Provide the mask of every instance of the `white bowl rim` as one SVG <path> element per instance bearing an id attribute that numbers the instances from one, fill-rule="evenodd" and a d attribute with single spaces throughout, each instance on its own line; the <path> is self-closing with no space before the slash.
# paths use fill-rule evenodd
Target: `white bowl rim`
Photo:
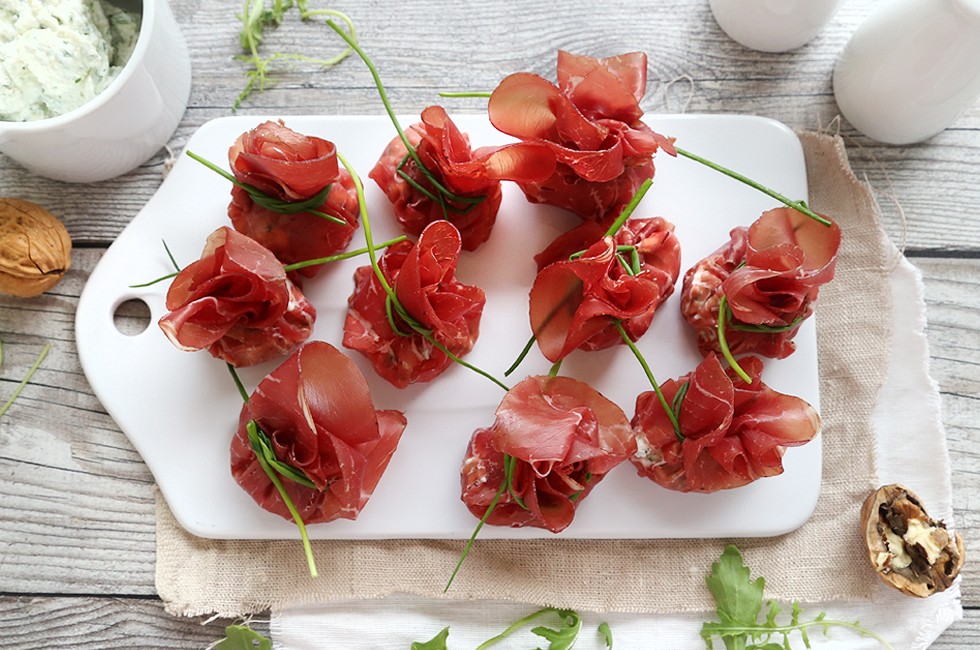
<path id="1" fill-rule="evenodd" d="M 116 95 L 141 63 L 149 46 L 148 42 L 155 26 L 157 2 L 166 2 L 166 0 L 141 0 L 141 12 L 139 32 L 136 43 L 129 59 L 115 79 L 104 89 L 94 97 L 71 111 L 52 117 L 27 121 L 0 121 L 0 133 L 7 132 L 26 133 L 44 131 L 57 128 L 80 119 L 97 110 Z"/>

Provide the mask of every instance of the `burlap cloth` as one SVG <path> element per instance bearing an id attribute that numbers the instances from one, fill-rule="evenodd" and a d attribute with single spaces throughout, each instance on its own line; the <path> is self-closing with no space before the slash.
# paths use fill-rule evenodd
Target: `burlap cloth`
<path id="1" fill-rule="evenodd" d="M 437 540 L 317 541 L 313 543 L 320 578 L 310 579 L 298 541 L 218 541 L 193 537 L 179 526 L 158 491 L 156 587 L 170 614 L 192 616 L 210 614 L 231 617 L 302 604 L 374 597 L 400 592 L 432 597 L 509 600 L 590 611 L 665 612 L 708 610 L 714 608 L 703 578 L 727 540 L 588 541 L 555 539 L 478 541 L 447 597 L 441 591 L 462 547 L 462 542 Z M 877 205 L 868 187 L 853 176 L 840 137 L 808 132 L 799 134 L 805 152 L 811 207 L 838 220 L 844 234 L 834 281 L 822 289 L 817 312 L 824 468 L 820 497 L 813 517 L 798 530 L 777 538 L 735 540 L 756 575 L 767 576 L 767 598 L 809 601 L 868 599 L 878 584 L 863 553 L 858 523 L 860 504 L 876 483 L 874 433 L 870 418 L 887 367 L 891 300 L 887 281 L 888 265 Z"/>

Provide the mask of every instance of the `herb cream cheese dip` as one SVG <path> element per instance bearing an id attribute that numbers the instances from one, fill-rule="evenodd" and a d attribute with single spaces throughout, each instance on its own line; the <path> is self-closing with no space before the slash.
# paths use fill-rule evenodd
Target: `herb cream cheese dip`
<path id="1" fill-rule="evenodd" d="M 0 121 L 30 121 L 52 117 L 69 112 L 95 97 L 113 81 L 130 57 L 137 39 L 140 21 L 139 15 L 124 11 L 103 0 L 0 0 Z"/>

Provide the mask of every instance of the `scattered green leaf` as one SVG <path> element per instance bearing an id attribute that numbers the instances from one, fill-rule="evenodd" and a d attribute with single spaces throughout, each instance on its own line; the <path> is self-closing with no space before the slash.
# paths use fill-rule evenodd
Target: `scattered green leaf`
<path id="1" fill-rule="evenodd" d="M 271 7 L 267 8 L 264 0 L 245 0 L 243 12 L 237 16 L 242 23 L 242 29 L 239 35 L 241 46 L 246 53 L 235 59 L 251 64 L 252 69 L 246 72 L 247 84 L 234 103 L 233 109 L 237 109 L 246 98 L 255 90 L 262 91 L 265 87 L 268 75 L 273 64 L 280 61 L 303 61 L 319 64 L 324 67 L 330 67 L 341 62 L 352 52 L 350 46 L 333 57 L 326 59 L 321 59 L 300 54 L 277 52 L 265 57 L 260 55 L 259 48 L 267 28 L 275 28 L 280 25 L 287 11 L 295 5 L 299 10 L 301 20 L 306 21 L 318 16 L 330 16 L 340 18 L 346 25 L 351 39 L 356 41 L 356 33 L 353 23 L 349 17 L 338 11 L 326 9 L 309 10 L 307 0 L 273 0 Z"/>
<path id="2" fill-rule="evenodd" d="M 534 620 L 550 613 L 556 613 L 559 619 L 559 627 L 555 629 L 539 626 L 532 628 L 531 632 L 548 640 L 550 644 L 546 650 L 567 650 L 573 646 L 576 640 L 582 624 L 581 619 L 577 613 L 572 610 L 547 607 L 536 611 L 515 622 L 502 632 L 479 645 L 475 650 L 484 650 L 512 635 L 515 632 Z"/>
<path id="3" fill-rule="evenodd" d="M 598 627 L 598 633 L 603 637 L 605 645 L 608 650 L 613 650 L 613 639 L 611 630 L 607 622 L 601 622 Z"/>
<path id="4" fill-rule="evenodd" d="M 555 610 L 560 618 L 560 626 L 556 629 L 539 626 L 532 628 L 531 632 L 551 642 L 547 650 L 569 650 L 575 644 L 582 625 L 581 617 L 573 610 Z"/>
<path id="5" fill-rule="evenodd" d="M 829 620 L 823 612 L 810 621 L 801 621 L 802 610 L 798 601 L 792 604 L 790 623 L 781 625 L 776 620 L 783 609 L 777 604 L 769 600 L 764 621 L 760 623 L 758 619 L 763 607 L 764 578 L 751 579 L 749 568 L 744 565 L 741 553 L 734 545 L 727 545 L 718 562 L 713 563 L 711 572 L 706 579 L 707 585 L 716 603 L 719 621 L 703 623 L 701 634 L 708 650 L 713 650 L 713 638 L 721 638 L 727 650 L 791 650 L 790 636 L 798 632 L 805 648 L 811 647 L 808 631 L 812 627 L 828 635 L 831 627 L 841 627 L 849 629 L 861 635 L 873 638 L 890 650 L 895 650 L 884 638 L 854 622 Z"/>
<path id="6" fill-rule="evenodd" d="M 247 626 L 241 625 L 230 625 L 226 627 L 226 638 L 218 642 L 214 647 L 215 650 L 271 650 L 272 646 L 271 641 L 267 638 L 256 632 Z"/>
<path id="7" fill-rule="evenodd" d="M 432 639 L 426 642 L 412 642 L 410 650 L 447 650 L 447 646 L 446 642 L 449 632 L 450 627 L 445 627 Z"/>

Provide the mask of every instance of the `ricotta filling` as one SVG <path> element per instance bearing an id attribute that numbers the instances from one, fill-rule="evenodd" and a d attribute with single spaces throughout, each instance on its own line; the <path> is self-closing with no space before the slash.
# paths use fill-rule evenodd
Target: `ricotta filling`
<path id="1" fill-rule="evenodd" d="M 66 113 L 91 100 L 112 83 L 131 56 L 139 32 L 140 16 L 117 8 L 105 0 L 6 0 L 0 4 L 0 121 L 29 121 L 48 118 Z"/>

